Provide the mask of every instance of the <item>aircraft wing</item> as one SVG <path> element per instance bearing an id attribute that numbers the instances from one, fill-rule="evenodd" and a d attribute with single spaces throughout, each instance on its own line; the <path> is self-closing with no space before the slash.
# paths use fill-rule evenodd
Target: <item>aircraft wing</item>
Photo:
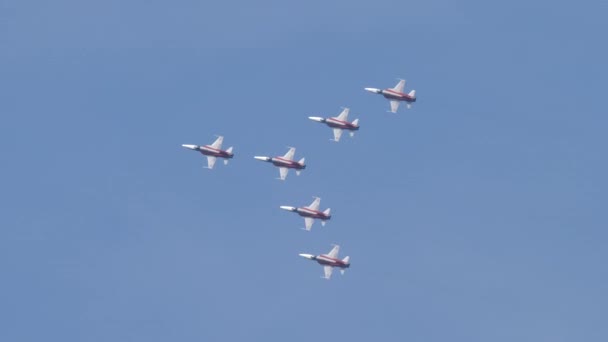
<path id="1" fill-rule="evenodd" d="M 399 101 L 391 100 L 390 103 L 391 110 L 389 110 L 393 113 L 396 113 L 399 107 L 400 103 Z"/>
<path id="2" fill-rule="evenodd" d="M 304 218 L 305 222 L 305 229 L 308 231 L 310 231 L 314 222 L 314 219 L 309 217 L 306 217 Z"/>
<path id="3" fill-rule="evenodd" d="M 336 117 L 337 120 L 346 121 L 347 121 L 348 116 L 349 112 L 349 108 L 344 108 L 342 112 Z"/>
<path id="4" fill-rule="evenodd" d="M 221 148 L 223 141 L 223 136 L 218 136 L 216 140 L 215 140 L 211 146 L 212 147 L 216 149 L 221 149 Z"/>
<path id="5" fill-rule="evenodd" d="M 324 266 L 324 278 L 329 280 L 331 277 L 333 271 L 333 267 L 329 266 Z"/>
<path id="6" fill-rule="evenodd" d="M 280 174 L 280 178 L 281 180 L 285 180 L 288 174 L 289 169 L 288 168 L 280 167 L 279 170 Z"/>
<path id="7" fill-rule="evenodd" d="M 338 255 L 340 246 L 338 245 L 334 245 L 333 249 L 326 255 L 332 258 L 338 258 Z"/>
<path id="8" fill-rule="evenodd" d="M 212 169 L 213 169 L 214 165 L 216 161 L 216 157 L 212 156 L 207 156 L 208 165 L 207 168 Z"/>
<path id="9" fill-rule="evenodd" d="M 308 206 L 305 208 L 309 209 L 314 210 L 316 211 L 319 210 L 320 204 L 321 199 L 319 197 L 315 197 L 314 201 Z"/>
<path id="10" fill-rule="evenodd" d="M 393 90 L 402 93 L 405 87 L 405 80 L 400 80 L 398 84 L 393 88 L 391 89 Z"/>
<path id="11" fill-rule="evenodd" d="M 293 158 L 295 154 L 295 148 L 291 147 L 288 151 L 283 157 L 285 159 L 289 160 L 293 160 Z"/>
<path id="12" fill-rule="evenodd" d="M 334 141 L 339 142 L 340 139 L 342 134 L 342 129 L 338 128 L 333 128 Z"/>

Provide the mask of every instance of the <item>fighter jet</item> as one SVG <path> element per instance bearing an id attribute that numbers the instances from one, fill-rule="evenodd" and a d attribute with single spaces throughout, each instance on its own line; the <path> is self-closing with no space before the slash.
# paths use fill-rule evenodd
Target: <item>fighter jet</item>
<path id="1" fill-rule="evenodd" d="M 358 119 L 356 119 L 351 123 L 347 121 L 348 116 L 349 112 L 349 108 L 344 108 L 342 112 L 336 117 L 326 118 L 319 117 L 315 117 L 311 116 L 309 119 L 317 122 L 324 123 L 333 129 L 334 138 L 333 141 L 339 142 L 343 130 L 350 130 L 350 137 L 354 136 L 355 131 L 359 130 Z"/>
<path id="2" fill-rule="evenodd" d="M 399 106 L 400 102 L 407 102 L 407 109 L 411 108 L 411 104 L 416 101 L 416 92 L 417 91 L 413 90 L 408 93 L 403 93 L 406 80 L 400 80 L 398 84 L 393 88 L 385 89 L 383 90 L 375 88 L 365 88 L 365 90 L 374 93 L 383 95 L 386 98 L 390 100 L 390 104 L 391 110 L 389 112 L 396 113 Z"/>
<path id="3" fill-rule="evenodd" d="M 346 256 L 343 260 L 338 259 L 339 245 L 334 245 L 333 249 L 327 254 L 322 254 L 317 256 L 309 254 L 298 254 L 301 256 L 310 260 L 315 260 L 320 264 L 324 266 L 324 275 L 325 276 L 321 277 L 329 280 L 332 274 L 334 266 L 340 268 L 341 274 L 344 274 L 346 268 L 350 268 L 349 256 Z"/>
<path id="4" fill-rule="evenodd" d="M 298 176 L 301 171 L 306 168 L 305 162 L 305 158 L 300 159 L 298 162 L 294 161 L 293 158 L 295 154 L 295 147 L 290 147 L 288 151 L 284 156 L 271 158 L 266 156 L 255 156 L 254 158 L 262 161 L 269 162 L 278 167 L 280 172 L 280 179 L 285 180 L 287 176 L 289 169 L 295 169 Z"/>
<path id="5" fill-rule="evenodd" d="M 299 208 L 290 206 L 280 206 L 281 209 L 297 213 L 304 218 L 305 222 L 305 230 L 310 231 L 315 219 L 320 219 L 322 226 L 325 226 L 326 221 L 331 219 L 330 211 L 331 209 L 329 208 L 324 211 L 319 211 L 320 201 L 321 200 L 319 197 L 315 197 L 314 201 L 308 206 Z"/>
<path id="6" fill-rule="evenodd" d="M 224 164 L 227 165 L 229 159 L 233 158 L 233 147 L 230 147 L 226 150 L 221 150 L 223 140 L 223 136 L 217 136 L 217 139 L 210 145 L 206 145 L 202 146 L 194 145 L 183 144 L 182 146 L 185 148 L 197 151 L 207 156 L 208 166 L 205 168 L 211 169 L 213 168 L 217 158 L 224 158 Z"/>

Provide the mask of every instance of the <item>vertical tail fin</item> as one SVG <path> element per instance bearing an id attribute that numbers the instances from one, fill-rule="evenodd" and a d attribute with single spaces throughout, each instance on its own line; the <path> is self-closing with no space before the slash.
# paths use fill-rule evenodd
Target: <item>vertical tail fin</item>
<path id="1" fill-rule="evenodd" d="M 305 158 L 301 158 L 298 163 L 299 163 L 303 165 L 304 165 L 305 161 Z"/>
<path id="2" fill-rule="evenodd" d="M 230 154 L 234 153 L 233 152 L 233 147 L 229 147 L 226 151 L 227 152 Z"/>
<path id="3" fill-rule="evenodd" d="M 416 95 L 416 90 L 413 90 L 409 92 L 408 95 L 412 97 L 415 97 Z"/>
<path id="4" fill-rule="evenodd" d="M 331 208 L 328 208 L 324 211 L 323 212 L 326 216 L 330 216 Z"/>
<path id="5" fill-rule="evenodd" d="M 341 260 L 346 264 L 349 265 L 350 258 L 351 257 L 347 256 Z M 344 274 L 346 270 L 345 268 L 341 268 L 340 271 L 342 275 Z"/>
<path id="6" fill-rule="evenodd" d="M 358 126 L 359 120 L 360 119 L 355 119 L 352 123 L 352 125 L 357 126 Z"/>

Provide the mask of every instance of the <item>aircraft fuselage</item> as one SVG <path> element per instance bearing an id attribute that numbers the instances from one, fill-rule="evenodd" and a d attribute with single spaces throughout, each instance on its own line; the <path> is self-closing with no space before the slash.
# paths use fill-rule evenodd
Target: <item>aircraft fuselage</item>
<path id="1" fill-rule="evenodd" d="M 359 129 L 359 126 L 346 121 L 339 120 L 335 118 L 329 118 L 325 120 L 325 122 L 329 127 L 342 129 L 355 131 Z"/>
<path id="2" fill-rule="evenodd" d="M 330 256 L 324 255 L 323 254 L 315 257 L 315 259 L 318 263 L 325 266 L 329 266 L 343 268 L 349 268 L 351 263 L 347 263 L 339 259 L 328 257 Z"/>
<path id="3" fill-rule="evenodd" d="M 404 101 L 410 103 L 416 102 L 416 98 L 405 93 L 394 91 L 396 90 L 389 89 L 385 89 L 381 91 L 381 93 L 384 97 L 390 100 Z"/>
<path id="4" fill-rule="evenodd" d="M 274 166 L 281 167 L 300 170 L 305 169 L 306 165 L 300 163 L 296 161 L 285 159 L 281 157 L 275 157 L 270 160 Z"/>
<path id="5" fill-rule="evenodd" d="M 331 219 L 331 215 L 327 215 L 324 213 L 320 211 L 314 210 L 307 208 L 301 207 L 303 208 L 296 208 L 296 210 L 295 210 L 300 216 L 304 217 L 308 217 L 316 219 L 327 220 Z"/>
<path id="6" fill-rule="evenodd" d="M 208 145 L 204 145 L 206 146 L 200 146 L 198 150 L 204 155 L 228 159 L 233 158 L 234 154 L 226 151 L 214 148 Z"/>

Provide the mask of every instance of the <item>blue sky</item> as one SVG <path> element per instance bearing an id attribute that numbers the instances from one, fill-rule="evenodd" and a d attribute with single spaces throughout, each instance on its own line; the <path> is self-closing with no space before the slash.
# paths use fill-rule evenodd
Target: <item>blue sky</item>
<path id="1" fill-rule="evenodd" d="M 535 1 L 488 2 L 316 1 L 201 2 L 197 1 L 9 1 L 0 2 L 0 150 L 2 154 L 0 237 L 0 341 L 238 341 L 383 340 L 394 341 L 606 341 L 608 294 L 606 212 L 608 163 L 604 95 L 607 77 L 606 4 Z M 412 110 L 389 114 L 386 100 L 363 91 L 364 87 L 392 87 L 401 76 L 420 98 Z M 214 134 L 224 134 L 226 146 L 235 146 L 235 160 L 210 171 L 202 168 L 205 159 L 179 145 L 212 143 Z M 332 242 L 342 244 L 342 256 L 351 255 L 352 268 L 328 281 L 321 280 L 322 268 L 296 254 L 328 252 Z M 307 120 L 307 116 L 335 116 L 343 105 L 351 108 L 351 119 L 360 118 L 361 131 L 337 144 L 330 142 L 331 129 Z M 334 216 L 327 226 L 304 232 L 302 219 L 278 209 L 279 205 L 305 205 L 318 195 Z M 252 159 L 253 155 L 283 155 L 288 145 L 297 147 L 296 158 L 306 157 L 308 167 L 299 178 L 292 172 L 285 183 L 276 180 L 278 171 Z"/>

